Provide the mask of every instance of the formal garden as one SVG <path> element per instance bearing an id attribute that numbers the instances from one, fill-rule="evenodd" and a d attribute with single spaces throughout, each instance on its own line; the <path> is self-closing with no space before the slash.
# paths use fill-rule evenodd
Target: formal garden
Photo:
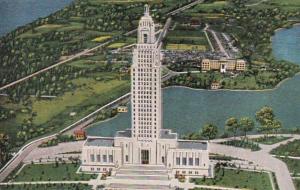
<path id="1" fill-rule="evenodd" d="M 212 179 L 205 178 L 199 179 L 193 179 L 192 177 L 191 182 L 192 182 L 198 185 L 203 185 L 218 186 L 236 188 L 245 188 L 245 189 L 249 188 L 259 190 L 272 190 L 272 184 L 271 186 L 270 176 L 268 173 L 261 171 L 249 171 L 238 169 L 229 169 L 222 167 L 217 166 L 215 169 L 215 177 Z"/>
<path id="2" fill-rule="evenodd" d="M 16 173 L 8 178 L 12 182 L 24 182 L 45 181 L 89 181 L 90 179 L 94 179 L 98 176 L 95 174 L 88 174 L 76 173 L 79 167 L 79 163 L 78 162 L 74 163 L 56 162 L 55 163 L 45 164 L 28 164 L 21 168 L 21 171 L 16 172 Z"/>
<path id="3" fill-rule="evenodd" d="M 272 154 L 280 156 L 285 156 L 300 157 L 300 140 L 294 140 L 287 144 L 283 145 L 281 145 L 277 148 L 272 150 L 271 153 Z"/>
<path id="4" fill-rule="evenodd" d="M 14 185 L 4 185 L 0 186 L 0 188 L 2 188 L 6 190 L 92 190 L 92 187 L 87 184 L 52 184 L 48 183 L 50 184 L 32 184 Z"/>

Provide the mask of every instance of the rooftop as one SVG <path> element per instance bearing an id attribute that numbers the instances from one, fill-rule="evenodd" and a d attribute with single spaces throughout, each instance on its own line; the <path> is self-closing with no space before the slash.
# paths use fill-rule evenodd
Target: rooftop
<path id="1" fill-rule="evenodd" d="M 116 137 L 126 137 L 130 138 L 132 135 L 131 129 L 127 129 L 123 131 L 117 131 L 115 138 Z"/>
<path id="2" fill-rule="evenodd" d="M 171 130 L 167 129 L 161 129 L 160 134 L 160 138 L 163 139 L 177 139 L 177 134 L 176 133 L 172 133 Z"/>
<path id="3" fill-rule="evenodd" d="M 85 146 L 96 146 L 109 147 L 113 147 L 114 143 L 114 140 L 109 138 L 88 138 L 85 144 Z"/>
<path id="4" fill-rule="evenodd" d="M 208 149 L 207 142 L 195 141 L 187 141 L 181 140 L 183 141 L 178 141 L 178 145 L 177 148 L 180 149 L 193 149 L 202 150 L 206 150 Z"/>

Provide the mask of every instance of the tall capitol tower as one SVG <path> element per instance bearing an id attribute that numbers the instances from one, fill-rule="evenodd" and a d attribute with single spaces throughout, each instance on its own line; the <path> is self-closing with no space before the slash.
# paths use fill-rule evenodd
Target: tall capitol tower
<path id="1" fill-rule="evenodd" d="M 213 171 L 209 161 L 209 144 L 205 141 L 190 141 L 178 139 L 178 135 L 170 130 L 162 128 L 162 101 L 161 78 L 161 42 L 155 38 L 155 25 L 149 12 L 149 6 L 146 4 L 144 14 L 139 21 L 136 47 L 133 51 L 133 63 L 131 67 L 131 99 L 132 113 L 131 118 L 132 122 L 131 126 L 123 126 L 128 128 L 122 131 L 117 131 L 114 137 L 89 136 L 83 145 L 82 154 L 82 164 L 80 169 L 84 172 L 105 173 L 112 171 L 114 177 L 118 179 L 118 185 L 124 182 L 123 189 L 126 189 L 129 182 L 138 183 L 131 179 L 137 179 L 137 173 L 141 178 L 148 179 L 153 178 L 153 173 L 157 174 L 157 178 L 162 179 L 161 183 L 165 185 L 167 181 L 176 175 L 180 174 L 190 176 L 213 176 Z M 159 180 L 156 180 L 156 186 L 152 189 L 158 189 Z M 161 35 L 165 34 L 167 29 L 166 25 Z M 139 184 L 145 184 L 149 181 L 140 181 Z"/>
<path id="2" fill-rule="evenodd" d="M 145 4 L 145 11 L 144 16 L 139 20 L 137 45 L 133 52 L 133 64 L 131 70 L 131 91 L 132 97 L 131 101 L 132 109 L 132 137 L 140 141 L 152 141 L 159 138 L 159 133 L 162 126 L 162 107 L 161 98 L 162 100 L 161 91 L 161 58 L 160 45 L 157 43 L 155 35 L 155 25 L 149 12 L 149 6 Z"/>

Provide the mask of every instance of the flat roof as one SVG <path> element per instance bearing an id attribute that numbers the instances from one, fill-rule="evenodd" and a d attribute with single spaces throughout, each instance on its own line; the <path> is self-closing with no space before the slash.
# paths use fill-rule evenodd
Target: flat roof
<path id="1" fill-rule="evenodd" d="M 207 142 L 195 141 L 185 141 L 181 140 L 183 141 L 178 141 L 178 145 L 177 148 L 180 149 L 193 149 L 202 150 L 206 150 L 208 149 Z"/>
<path id="2" fill-rule="evenodd" d="M 170 129 L 161 129 L 160 134 L 160 138 L 163 139 L 177 139 L 177 134 L 176 133 L 172 133 Z"/>
<path id="3" fill-rule="evenodd" d="M 132 133 L 131 129 L 127 129 L 123 131 L 117 131 L 115 138 L 116 137 L 128 137 L 128 138 L 132 137 Z"/>
<path id="4" fill-rule="evenodd" d="M 88 138 L 86 141 L 85 146 L 96 146 L 109 147 L 113 147 L 114 143 L 114 139 L 106 138 Z"/>

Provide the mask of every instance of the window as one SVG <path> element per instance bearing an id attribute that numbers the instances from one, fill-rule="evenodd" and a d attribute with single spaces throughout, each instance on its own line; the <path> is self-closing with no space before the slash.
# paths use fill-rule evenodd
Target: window
<path id="1" fill-rule="evenodd" d="M 103 155 L 103 162 L 107 162 L 107 155 Z"/>
<path id="2" fill-rule="evenodd" d="M 113 163 L 113 155 L 109 155 L 109 163 Z"/>
<path id="3" fill-rule="evenodd" d="M 185 157 L 183 157 L 182 161 L 182 165 L 187 165 L 187 158 Z"/>
<path id="4" fill-rule="evenodd" d="M 91 154 L 90 157 L 91 162 L 95 162 L 95 158 L 94 154 Z"/>
<path id="5" fill-rule="evenodd" d="M 189 158 L 189 165 L 192 166 L 193 164 L 193 158 Z"/>
<path id="6" fill-rule="evenodd" d="M 176 165 L 180 165 L 180 157 L 176 157 Z"/>
<path id="7" fill-rule="evenodd" d="M 100 162 L 100 155 L 97 155 L 97 162 Z"/>
<path id="8" fill-rule="evenodd" d="M 200 165 L 199 160 L 199 158 L 195 158 L 195 165 L 198 166 Z"/>
<path id="9" fill-rule="evenodd" d="M 143 43 L 147 43 L 148 37 L 147 33 L 146 35 L 145 33 L 143 36 Z"/>
<path id="10" fill-rule="evenodd" d="M 162 163 L 165 163 L 165 160 L 163 156 L 162 159 Z"/>
<path id="11" fill-rule="evenodd" d="M 125 157 L 126 162 L 130 161 L 129 160 L 129 158 L 127 154 Z"/>

